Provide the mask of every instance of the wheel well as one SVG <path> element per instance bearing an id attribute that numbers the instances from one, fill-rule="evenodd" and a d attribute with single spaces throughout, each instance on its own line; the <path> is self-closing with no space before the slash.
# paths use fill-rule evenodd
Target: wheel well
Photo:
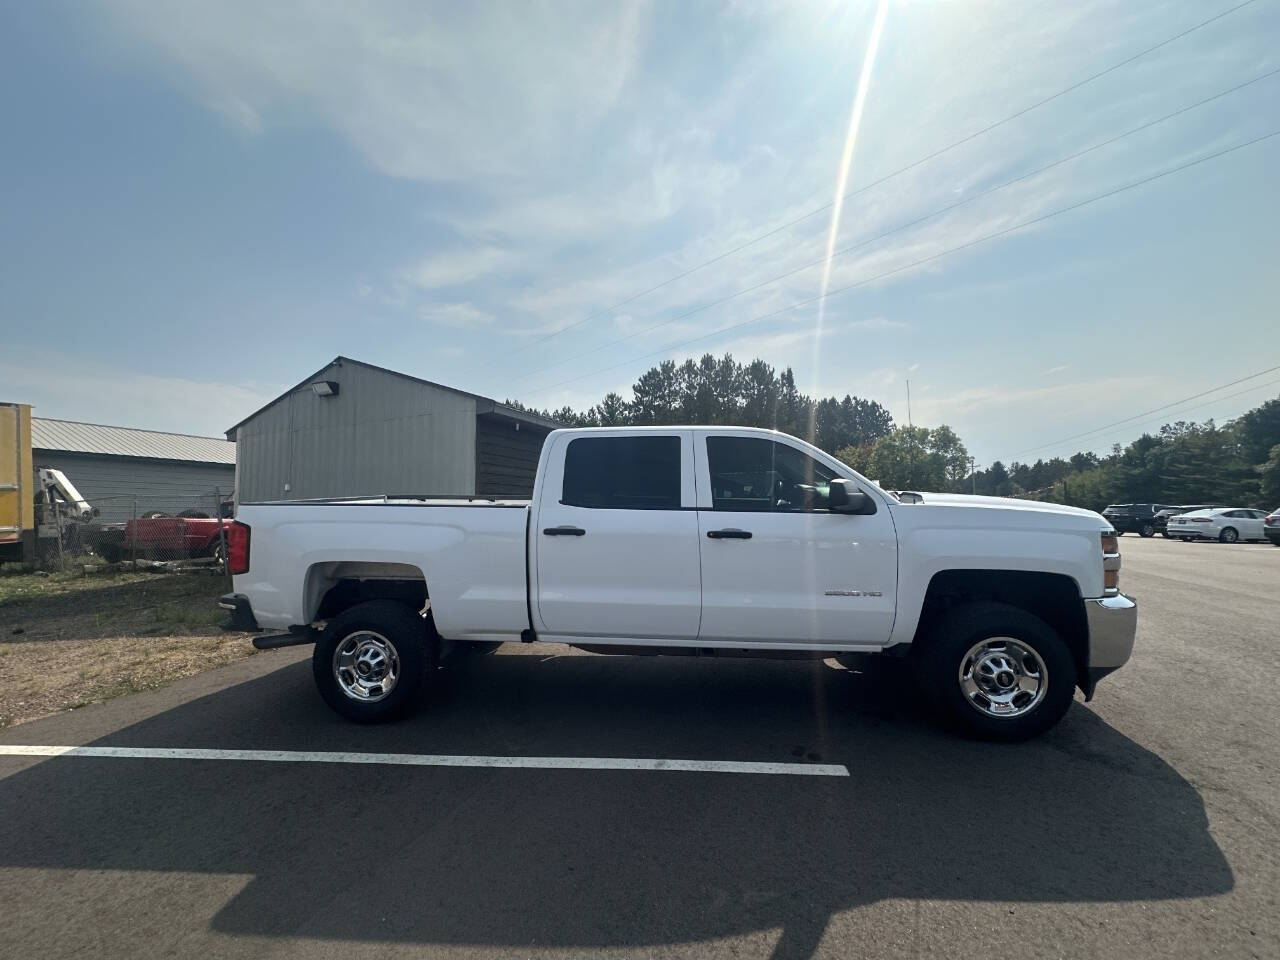
<path id="1" fill-rule="evenodd" d="M 429 596 L 424 575 L 420 569 L 409 564 L 370 562 L 341 561 L 313 565 L 308 572 L 305 587 L 309 622 L 330 619 L 357 604 L 371 600 L 391 600 L 403 603 L 419 612 L 425 607 Z"/>
<path id="2" fill-rule="evenodd" d="M 936 573 L 929 583 L 915 640 L 923 639 L 941 614 L 957 604 L 975 601 L 988 601 L 1005 603 L 1037 616 L 1054 629 L 1067 645 L 1076 663 L 1078 684 L 1087 683 L 1088 645 L 1088 627 L 1083 603 L 1077 583 L 1069 576 L 1039 572 L 999 570 L 950 570 Z"/>

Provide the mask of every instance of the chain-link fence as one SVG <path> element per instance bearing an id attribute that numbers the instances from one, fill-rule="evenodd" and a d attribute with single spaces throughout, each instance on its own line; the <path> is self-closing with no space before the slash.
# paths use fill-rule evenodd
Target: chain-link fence
<path id="1" fill-rule="evenodd" d="M 36 504 L 37 535 L 37 565 L 45 569 L 69 569 L 76 563 L 102 561 L 110 563 L 132 562 L 163 563 L 223 568 L 225 553 L 224 523 L 231 515 L 231 501 L 219 490 L 203 494 L 169 497 L 148 495 L 100 497 L 90 501 L 43 500 Z"/>

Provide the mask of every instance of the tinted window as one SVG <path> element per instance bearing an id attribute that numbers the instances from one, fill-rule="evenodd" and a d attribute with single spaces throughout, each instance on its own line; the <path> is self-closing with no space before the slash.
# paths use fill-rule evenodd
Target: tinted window
<path id="1" fill-rule="evenodd" d="M 787 445 L 763 438 L 725 437 L 707 437 L 707 451 L 714 510 L 724 511 L 783 512 L 807 512 L 827 509 L 829 482 L 838 475 L 809 456 Z"/>
<path id="2" fill-rule="evenodd" d="M 676 436 L 621 436 L 617 437 L 584 437 L 570 441 L 566 453 L 562 500 L 563 504 L 586 507 L 629 509 L 678 509 L 680 505 L 680 438 Z"/>

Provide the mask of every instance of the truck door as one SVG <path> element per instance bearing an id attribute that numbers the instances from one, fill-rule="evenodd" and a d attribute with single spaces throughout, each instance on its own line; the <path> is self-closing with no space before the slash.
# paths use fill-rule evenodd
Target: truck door
<path id="1" fill-rule="evenodd" d="M 701 602 L 698 525 L 693 484 L 692 431 L 656 431 L 565 435 L 552 439 L 556 446 L 548 452 L 531 531 L 536 577 L 534 585 L 539 632 L 547 639 L 584 638 L 652 640 L 694 640 L 698 633 Z"/>
<path id="2" fill-rule="evenodd" d="M 890 515 L 877 493 L 878 511 L 872 515 L 831 513 L 826 506 L 827 481 L 842 475 L 831 465 L 818 460 L 799 446 L 775 438 L 705 431 L 695 434 L 703 600 L 700 641 L 870 645 L 886 643 L 893 625 L 897 582 L 896 532 Z"/>

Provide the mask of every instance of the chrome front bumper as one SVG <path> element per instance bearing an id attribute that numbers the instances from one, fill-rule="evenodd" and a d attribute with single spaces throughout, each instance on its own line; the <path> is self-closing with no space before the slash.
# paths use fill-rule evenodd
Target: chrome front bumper
<path id="1" fill-rule="evenodd" d="M 1122 666 L 1130 659 L 1135 640 L 1137 621 L 1137 603 L 1131 598 L 1121 594 L 1110 597 L 1085 599 L 1085 607 L 1089 638 L 1089 654 L 1085 681 L 1082 685 L 1087 700 L 1091 698 L 1098 680 Z"/>

